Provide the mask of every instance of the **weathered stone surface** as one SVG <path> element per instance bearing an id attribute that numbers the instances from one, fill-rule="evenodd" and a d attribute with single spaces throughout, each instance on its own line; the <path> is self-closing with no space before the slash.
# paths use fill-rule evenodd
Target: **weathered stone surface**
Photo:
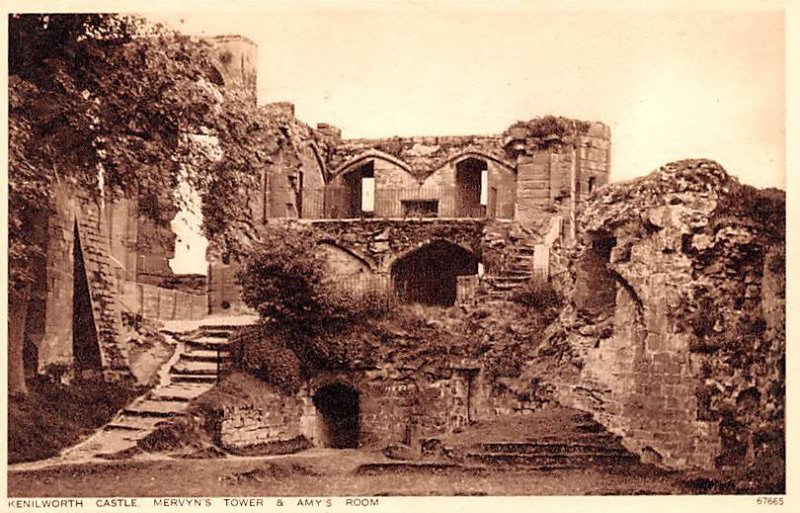
<path id="1" fill-rule="evenodd" d="M 558 394 L 566 402 L 593 412 L 598 420 L 623 437 L 626 446 L 643 454 L 657 454 L 660 464 L 672 467 L 750 465 L 765 454 L 782 456 L 784 390 L 784 198 L 780 191 L 761 191 L 740 184 L 713 161 L 691 160 L 671 163 L 645 178 L 604 187 L 588 202 L 580 218 L 582 239 L 578 246 L 555 257 L 552 265 L 568 271 L 558 284 L 571 301 L 556 324 L 549 328 L 547 356 L 556 359 L 557 377 L 549 377 L 558 384 Z"/>

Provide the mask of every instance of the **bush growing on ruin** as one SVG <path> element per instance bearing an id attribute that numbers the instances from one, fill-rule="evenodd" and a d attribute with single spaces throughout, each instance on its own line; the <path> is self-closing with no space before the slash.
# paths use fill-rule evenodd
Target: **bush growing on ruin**
<path id="1" fill-rule="evenodd" d="M 317 241 L 305 231 L 289 227 L 270 226 L 264 229 L 258 242 L 242 253 L 240 259 L 242 264 L 237 273 L 237 280 L 242 288 L 242 299 L 247 305 L 256 310 L 265 321 L 274 322 L 298 334 L 312 335 L 318 333 L 321 329 L 367 318 L 380 317 L 390 309 L 391 303 L 385 298 L 376 294 L 357 296 L 337 289 L 335 281 L 326 280 L 327 264 L 318 247 Z"/>
<path id="2" fill-rule="evenodd" d="M 529 308 L 539 313 L 549 322 L 556 318 L 561 307 L 561 300 L 558 294 L 552 286 L 549 281 L 538 277 L 531 280 L 517 290 L 512 296 L 512 301 Z"/>
<path id="3" fill-rule="evenodd" d="M 326 293 L 323 283 L 325 262 L 317 252 L 315 240 L 300 231 L 286 228 L 268 227 L 262 234 L 260 240 L 241 257 L 242 264 L 237 273 L 237 280 L 242 288 L 242 300 L 265 320 L 294 328 L 310 330 L 319 322 L 336 315 L 337 306 Z"/>
<path id="4" fill-rule="evenodd" d="M 393 304 L 388 297 L 379 293 L 353 294 L 339 289 L 334 281 L 326 279 L 327 264 L 316 240 L 301 228 L 274 225 L 263 228 L 259 242 L 239 254 L 240 266 L 237 272 L 237 280 L 241 287 L 243 302 L 258 312 L 261 318 L 259 325 L 240 337 L 235 354 L 240 368 L 287 393 L 296 391 L 304 374 L 312 374 L 319 368 L 346 368 L 363 357 L 362 344 L 357 340 L 345 339 L 342 334 L 351 332 L 371 319 L 383 318 L 391 311 Z"/>
<path id="5" fill-rule="evenodd" d="M 284 330 L 277 330 L 265 324 L 257 324 L 243 330 L 234 342 L 234 357 L 238 368 L 259 379 L 274 386 L 283 392 L 289 394 L 297 392 L 302 384 L 303 380 L 301 364 L 295 352 L 287 347 Z"/>

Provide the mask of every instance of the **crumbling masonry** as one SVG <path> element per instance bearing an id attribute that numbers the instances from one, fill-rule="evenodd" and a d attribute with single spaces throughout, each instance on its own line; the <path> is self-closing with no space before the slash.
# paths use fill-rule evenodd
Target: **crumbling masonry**
<path id="1" fill-rule="evenodd" d="M 283 222 L 308 231 L 326 252 L 329 278 L 352 292 L 376 291 L 397 296 L 403 301 L 447 305 L 507 299 L 512 291 L 534 279 L 550 279 L 568 301 L 559 319 L 543 335 L 544 346 L 530 358 L 521 379 L 553 384 L 558 400 L 593 413 L 596 419 L 622 437 L 628 448 L 670 467 L 706 467 L 752 461 L 782 426 L 783 399 L 780 393 L 784 345 L 783 232 L 775 227 L 774 212 L 781 211 L 783 198 L 755 192 L 738 184 L 714 163 L 698 161 L 673 164 L 643 180 L 607 186 L 610 169 L 610 130 L 603 124 L 548 116 L 514 124 L 499 135 L 345 140 L 337 128 L 321 123 L 314 129 L 296 119 L 291 103 L 261 106 L 284 123 L 289 137 L 271 167 L 261 171 L 260 188 L 248 195 L 253 229 Z M 244 309 L 234 277 L 236 266 L 219 248 L 210 247 L 207 293 L 199 296 L 158 288 L 170 274 L 166 263 L 172 252 L 162 245 L 141 244 L 155 230 L 138 217 L 135 200 L 96 206 L 65 192 L 57 214 L 40 226 L 48 251 L 32 297 L 26 337 L 30 373 L 41 373 L 54 366 L 124 375 L 128 365 L 125 346 L 118 336 L 122 310 L 158 318 L 194 318 Z M 384 369 L 318 376 L 298 397 L 264 396 L 263 404 L 237 405 L 224 412 L 219 435 L 227 447 L 292 440 L 302 433 L 326 446 L 359 446 L 409 441 L 413 436 L 434 435 L 460 428 L 482 415 L 513 412 L 518 406 L 489 401 L 481 387 L 480 361 L 456 364 L 449 377 L 417 389 L 385 377 Z M 255 102 L 255 45 L 241 37 L 217 38 L 219 83 L 249 92 Z M 333 415 L 326 401 L 345 398 L 357 420 L 355 440 L 325 431 L 318 416 Z M 426 414 L 412 434 L 403 420 L 422 401 Z M 756 411 L 769 412 L 766 426 L 756 427 Z M 80 344 L 73 344 L 75 326 L 84 326 Z M 89 323 L 73 320 L 73 311 L 92 317 Z"/>

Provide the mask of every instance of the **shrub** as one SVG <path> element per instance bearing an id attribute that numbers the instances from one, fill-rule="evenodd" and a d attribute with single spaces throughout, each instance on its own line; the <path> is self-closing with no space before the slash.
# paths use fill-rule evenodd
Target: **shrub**
<path id="1" fill-rule="evenodd" d="M 516 303 L 535 310 L 543 315 L 548 321 L 552 321 L 556 317 L 561 306 L 561 300 L 558 294 L 552 286 L 549 281 L 541 278 L 534 278 L 519 289 L 513 294 L 511 299 Z"/>
<path id="2" fill-rule="evenodd" d="M 237 279 L 242 288 L 242 298 L 246 304 L 257 311 L 264 320 L 276 322 L 296 334 L 311 335 L 319 332 L 320 327 L 382 316 L 389 311 L 391 304 L 387 297 L 376 291 L 361 295 L 338 290 L 335 282 L 325 281 L 326 263 L 313 236 L 300 229 L 271 226 L 266 229 L 260 241 L 243 256 L 243 264 L 237 275 Z"/>
<path id="3" fill-rule="evenodd" d="M 284 345 L 278 338 L 270 335 L 266 329 L 258 327 L 254 334 L 242 339 L 239 343 L 241 347 L 237 351 L 240 356 L 240 364 L 242 369 L 251 375 L 278 388 L 285 393 L 297 393 L 303 381 L 300 361 L 295 353 Z"/>
<path id="4" fill-rule="evenodd" d="M 298 230 L 274 227 L 268 227 L 262 235 L 261 240 L 242 257 L 243 264 L 237 273 L 237 280 L 242 288 L 242 298 L 246 304 L 257 311 L 262 318 L 274 320 L 290 326 L 312 326 L 332 313 L 333 307 L 324 293 L 323 280 L 325 262 L 317 252 L 313 238 Z"/>

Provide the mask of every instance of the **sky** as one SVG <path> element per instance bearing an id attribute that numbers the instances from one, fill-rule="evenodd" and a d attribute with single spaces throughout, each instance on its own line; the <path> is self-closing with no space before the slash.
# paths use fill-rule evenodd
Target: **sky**
<path id="1" fill-rule="evenodd" d="M 288 101 L 295 104 L 297 117 L 313 126 L 322 121 L 340 127 L 345 138 L 426 135 L 499 134 L 515 121 L 551 114 L 607 123 L 612 133 L 611 182 L 645 175 L 667 162 L 687 158 L 713 158 L 745 184 L 785 189 L 785 40 L 783 12 L 768 7 L 699 9 L 630 6 L 611 8 L 589 3 L 475 2 L 351 3 L 259 3 L 247 11 L 222 10 L 210 3 L 191 12 L 144 13 L 150 20 L 162 22 L 184 33 L 196 35 L 241 34 L 258 44 L 258 102 Z M 173 267 L 177 272 L 204 272 L 201 255 L 206 243 L 197 233 L 197 218 L 173 224 L 180 239 Z"/>
<path id="2" fill-rule="evenodd" d="M 747 184 L 785 188 L 785 93 L 784 20 L 781 11 L 724 8 L 717 11 L 607 8 L 596 5 L 533 3 L 348 3 L 336 4 L 257 4 L 259 12 L 205 11 L 145 14 L 185 33 L 199 35 L 242 34 L 258 44 L 258 102 L 291 101 L 299 118 L 307 123 L 328 122 L 342 129 L 344 137 L 387 137 L 395 135 L 455 135 L 499 133 L 516 121 L 552 114 L 604 122 L 612 129 L 612 182 L 642 175 L 669 161 L 684 158 L 712 157 Z"/>

